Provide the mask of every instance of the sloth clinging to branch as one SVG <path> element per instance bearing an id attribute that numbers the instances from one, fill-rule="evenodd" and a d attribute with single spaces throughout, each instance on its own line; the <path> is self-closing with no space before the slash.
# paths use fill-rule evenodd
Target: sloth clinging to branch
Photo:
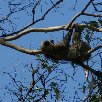
<path id="1" fill-rule="evenodd" d="M 75 24 L 71 29 L 70 28 L 68 32 L 65 37 L 66 38 L 63 38 L 61 42 L 57 44 L 56 43 L 55 45 L 53 40 L 45 41 L 44 40 L 41 44 L 41 50 L 45 52 L 44 53 L 45 57 L 50 58 L 53 60 L 62 60 L 75 61 L 79 60 L 83 62 L 84 61 L 88 60 L 89 59 L 91 55 L 85 55 L 85 53 L 86 53 L 91 49 L 90 45 L 86 42 L 85 43 L 82 39 L 81 41 L 81 34 L 82 30 L 81 32 L 79 25 L 78 27 L 78 24 Z M 72 39 L 72 44 L 70 44 L 70 42 Z"/>

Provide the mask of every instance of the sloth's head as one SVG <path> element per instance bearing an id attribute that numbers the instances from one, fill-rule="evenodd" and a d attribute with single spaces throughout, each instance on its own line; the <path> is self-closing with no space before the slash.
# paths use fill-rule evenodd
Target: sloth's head
<path id="1" fill-rule="evenodd" d="M 41 49 L 43 51 L 51 51 L 51 50 L 54 46 L 54 41 L 53 40 L 49 40 L 47 41 L 43 41 L 41 44 L 40 50 Z"/>

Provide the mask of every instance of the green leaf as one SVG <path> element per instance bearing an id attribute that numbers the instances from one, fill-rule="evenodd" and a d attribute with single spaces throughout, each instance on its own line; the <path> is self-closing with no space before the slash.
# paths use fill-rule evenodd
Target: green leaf
<path id="1" fill-rule="evenodd" d="M 100 101 L 96 94 L 93 94 L 91 98 L 91 102 L 100 102 Z"/>
<path id="2" fill-rule="evenodd" d="M 98 28 L 99 26 L 98 22 L 94 21 L 90 21 L 89 23 L 91 27 L 92 26 Z"/>
<path id="3" fill-rule="evenodd" d="M 45 63 L 42 63 L 42 68 L 45 69 L 49 66 Z"/>
<path id="4" fill-rule="evenodd" d="M 100 19 L 98 20 L 101 26 L 102 26 L 102 20 Z"/>
<path id="5" fill-rule="evenodd" d="M 95 99 L 91 102 L 100 102 L 100 100 L 99 99 Z"/>
<path id="6" fill-rule="evenodd" d="M 50 94 L 49 93 L 49 92 L 46 88 L 44 91 L 45 96 L 46 95 Z"/>
<path id="7" fill-rule="evenodd" d="M 85 38 L 88 42 L 90 38 L 88 33 L 86 33 Z"/>
<path id="8" fill-rule="evenodd" d="M 55 97 L 58 101 L 60 97 L 60 92 L 57 87 L 58 86 L 57 83 L 53 82 L 52 81 L 50 85 L 54 91 L 55 95 Z"/>
<path id="9" fill-rule="evenodd" d="M 36 55 L 37 59 L 41 59 L 39 54 Z"/>
<path id="10" fill-rule="evenodd" d="M 53 82 L 52 81 L 50 85 L 52 86 L 50 87 L 56 87 L 57 85 L 57 83 Z"/>
<path id="11" fill-rule="evenodd" d="M 60 92 L 57 88 L 53 88 L 54 92 L 55 92 L 55 96 L 57 100 L 57 102 L 60 98 Z"/>
<path id="12" fill-rule="evenodd" d="M 48 72 L 50 73 L 52 71 L 50 66 L 48 69 L 47 67 Z"/>
<path id="13" fill-rule="evenodd" d="M 86 86 L 83 85 L 82 90 L 84 94 L 86 90 Z"/>

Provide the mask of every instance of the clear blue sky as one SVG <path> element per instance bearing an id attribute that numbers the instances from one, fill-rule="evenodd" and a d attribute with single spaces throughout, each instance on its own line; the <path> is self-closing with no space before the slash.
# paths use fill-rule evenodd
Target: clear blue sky
<path id="1" fill-rule="evenodd" d="M 2 76 L 2 72 L 7 71 L 5 72 L 13 73 L 13 70 L 16 69 L 17 69 L 18 75 L 22 74 L 23 75 L 28 75 L 28 77 L 30 77 L 29 72 L 28 74 L 25 68 L 24 70 L 22 63 L 25 64 L 29 64 L 33 61 L 34 63 L 34 56 L 27 55 L 17 51 L 0 45 L 0 83 L 3 83 L 3 85 L 7 85 L 10 80 L 10 78 L 6 76 L 7 77 Z M 58 9 L 58 12 L 54 10 L 47 15 L 45 19 L 37 24 L 36 24 L 32 27 L 46 27 L 53 26 L 64 25 L 68 23 L 72 18 L 76 14 L 82 10 L 85 5 L 89 0 L 78 0 L 78 2 L 74 11 L 72 8 L 74 5 L 74 1 L 76 0 L 66 0 L 65 2 L 61 4 L 61 7 L 63 8 Z M 58 31 L 60 32 L 48 33 L 32 33 L 19 39 L 15 41 L 10 42 L 22 46 L 26 48 L 33 49 L 39 49 L 41 41 L 51 39 L 55 39 L 53 40 L 60 41 L 63 37 L 63 31 Z M 77 81 L 78 82 L 72 81 L 70 78 L 68 83 L 66 83 L 66 86 L 68 86 L 66 91 L 69 91 L 68 96 L 73 96 L 74 92 L 77 88 L 73 89 L 74 86 L 78 86 L 78 83 L 84 81 L 84 73 L 82 69 L 80 68 L 79 70 L 78 68 L 74 77 Z M 18 14 L 21 18 L 21 19 L 18 24 L 18 21 L 19 20 L 15 20 L 15 23 L 17 23 L 19 28 L 20 27 L 23 25 L 27 24 L 30 20 L 30 17 L 29 20 L 27 16 L 27 19 L 24 13 L 24 15 L 22 14 L 19 15 L 19 12 Z M 63 68 L 63 70 L 67 71 L 69 75 L 73 75 L 74 70 L 75 69 L 71 68 L 70 64 L 64 64 L 60 65 L 60 68 Z M 7 11 L 8 12 L 7 8 L 7 4 L 3 3 L 8 1 L 3 1 L 1 0 L 0 2 L 3 2 L 0 4 L 0 8 L 4 8 L 5 13 L 5 15 Z M 75 21 L 78 22 L 84 20 L 86 21 L 91 20 L 87 18 L 89 17 L 81 17 Z M 8 95 L 3 102 L 9 102 L 9 95 Z M 37 14 L 36 17 L 37 19 L 40 15 L 40 7 L 38 12 L 37 10 Z M 44 10 L 47 8 L 43 6 L 42 5 L 42 10 Z M 90 13 L 91 7 L 88 10 Z M 10 24 L 8 24 L 4 26 L 6 27 Z M 0 93 L 0 96 L 2 96 L 2 93 Z M 36 64 L 35 62 L 34 64 Z M 18 79 L 20 79 L 19 77 Z M 82 94 L 81 96 L 83 96 Z M 70 8 L 72 9 L 69 9 Z M 61 14 L 62 13 L 64 14 Z"/>

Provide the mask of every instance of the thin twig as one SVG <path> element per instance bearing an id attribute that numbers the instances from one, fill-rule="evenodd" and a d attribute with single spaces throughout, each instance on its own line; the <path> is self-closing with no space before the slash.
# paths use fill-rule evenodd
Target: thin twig
<path id="1" fill-rule="evenodd" d="M 81 15 L 91 16 L 96 17 L 102 17 L 102 15 L 98 14 L 94 14 L 86 13 L 85 12 Z"/>
<path id="2" fill-rule="evenodd" d="M 96 46 L 95 48 L 93 48 L 86 53 L 86 55 L 88 55 L 92 53 L 101 48 L 102 48 L 102 45 L 100 45 Z"/>
<path id="3" fill-rule="evenodd" d="M 90 0 L 87 4 L 83 9 L 82 11 L 75 15 L 75 17 L 73 17 L 69 24 L 66 26 L 66 30 L 67 29 L 71 27 L 73 22 L 80 16 L 83 14 L 90 4 L 93 0 Z"/>

